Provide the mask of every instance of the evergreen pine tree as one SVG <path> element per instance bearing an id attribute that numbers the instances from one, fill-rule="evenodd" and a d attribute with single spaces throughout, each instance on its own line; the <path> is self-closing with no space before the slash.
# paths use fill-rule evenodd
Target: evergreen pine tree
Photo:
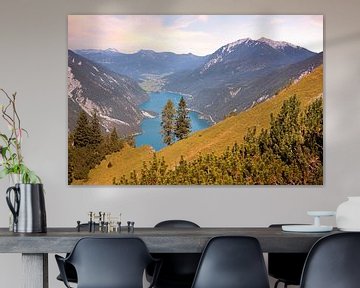
<path id="1" fill-rule="evenodd" d="M 72 173 L 73 179 L 80 180 L 87 179 L 90 169 L 94 168 L 97 163 L 94 162 L 93 157 L 93 150 L 89 147 L 91 146 L 86 146 L 84 147 L 79 147 L 75 148 L 73 156 L 73 169 Z"/>
<path id="2" fill-rule="evenodd" d="M 135 137 L 132 135 L 130 135 L 125 138 L 125 142 L 131 147 L 135 148 L 136 146 Z"/>
<path id="3" fill-rule="evenodd" d="M 114 126 L 111 132 L 110 137 L 111 142 L 115 142 L 119 139 L 116 128 Z"/>
<path id="4" fill-rule="evenodd" d="M 74 165 L 73 160 L 74 162 L 74 154 L 73 139 L 73 135 L 74 134 L 70 133 L 68 135 L 68 184 L 70 185 L 73 181 L 73 177 Z"/>
<path id="5" fill-rule="evenodd" d="M 111 152 L 117 152 L 121 149 L 119 141 L 119 139 L 116 128 L 114 126 L 113 128 L 110 135 L 110 148 Z"/>
<path id="6" fill-rule="evenodd" d="M 161 132 L 163 136 L 163 142 L 167 145 L 171 145 L 174 141 L 174 126 L 176 111 L 173 102 L 170 100 L 168 100 L 162 111 L 162 118 L 161 125 L 162 129 Z"/>
<path id="7" fill-rule="evenodd" d="M 100 124 L 99 118 L 98 118 L 96 110 L 94 110 L 92 114 L 92 117 L 90 123 L 90 135 L 89 144 L 92 145 L 98 145 L 102 142 L 102 138 Z"/>
<path id="8" fill-rule="evenodd" d="M 90 144 L 91 132 L 91 131 L 88 119 L 86 112 L 82 110 L 79 114 L 77 121 L 76 126 L 74 133 L 74 146 L 77 147 L 85 147 Z"/>
<path id="9" fill-rule="evenodd" d="M 311 152 L 318 154 L 322 162 L 323 154 L 322 156 L 323 150 L 323 103 L 322 98 L 317 99 L 308 107 L 302 120 L 304 128 L 304 141 L 306 145 L 310 148 Z"/>
<path id="10" fill-rule="evenodd" d="M 299 121 L 300 119 L 300 102 L 295 94 L 288 99 L 284 101 L 279 114 L 275 117 L 271 114 L 270 129 L 270 144 L 274 153 L 280 157 L 282 161 L 288 165 L 292 164 L 300 156 L 295 152 L 299 151 L 297 149 L 303 141 L 301 133 L 301 129 Z"/>
<path id="11" fill-rule="evenodd" d="M 183 97 L 182 96 L 178 105 L 177 112 L 177 114 L 175 124 L 175 129 L 174 133 L 176 137 L 180 140 L 185 138 L 190 134 L 191 130 L 191 121 L 189 115 L 189 111 L 188 111 L 186 103 Z"/>

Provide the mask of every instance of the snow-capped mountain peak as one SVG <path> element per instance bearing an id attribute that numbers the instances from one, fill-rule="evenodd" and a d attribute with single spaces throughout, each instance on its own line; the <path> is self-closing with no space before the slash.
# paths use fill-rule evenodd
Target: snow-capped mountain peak
<path id="1" fill-rule="evenodd" d="M 243 38 L 225 45 L 223 46 L 215 52 L 213 57 L 205 64 L 200 73 L 202 73 L 201 74 L 207 70 L 212 66 L 223 61 L 224 57 L 225 57 L 233 52 L 239 45 L 246 44 L 251 45 L 254 41 L 250 38 Z"/>
<path id="2" fill-rule="evenodd" d="M 253 41 L 252 39 L 248 38 L 244 38 L 233 42 L 226 45 L 221 48 L 221 53 L 223 53 L 230 54 L 234 49 L 236 47 L 241 44 L 248 44 L 248 43 Z"/>
<path id="3" fill-rule="evenodd" d="M 83 55 L 85 55 L 97 53 L 120 53 L 117 49 L 113 48 L 108 48 L 104 50 L 102 49 L 86 49 L 72 50 L 76 53 L 82 52 L 80 53 Z"/>
<path id="4" fill-rule="evenodd" d="M 302 60 L 313 55 L 313 52 L 306 49 L 284 41 L 276 41 L 263 37 L 256 40 L 249 38 L 243 38 L 228 44 L 221 47 L 208 57 L 207 62 L 202 67 L 200 71 L 200 75 L 211 69 L 213 72 L 216 68 L 213 67 L 222 67 L 219 69 L 229 69 L 229 63 L 234 63 L 232 68 L 238 71 L 247 67 L 252 67 L 251 69 L 259 69 L 259 67 L 253 67 L 252 64 L 248 62 L 248 59 L 257 59 L 256 63 L 262 63 L 262 68 L 266 65 L 271 65 L 276 62 L 279 65 L 294 63 Z M 225 63 L 226 67 L 222 64 Z"/>
<path id="5" fill-rule="evenodd" d="M 229 48 L 230 50 L 231 48 L 244 43 L 245 44 L 249 43 L 249 42 L 253 40 L 250 38 L 242 38 L 244 39 L 240 39 L 236 41 L 230 43 L 224 46 L 225 47 Z"/>
<path id="6" fill-rule="evenodd" d="M 108 52 L 119 53 L 119 51 L 115 48 L 107 48 L 107 49 L 103 51 Z"/>
<path id="7" fill-rule="evenodd" d="M 282 49 L 286 47 L 298 48 L 298 46 L 292 44 L 284 41 L 276 41 L 263 37 L 255 41 L 260 42 L 261 42 L 266 44 L 270 46 L 275 49 Z"/>

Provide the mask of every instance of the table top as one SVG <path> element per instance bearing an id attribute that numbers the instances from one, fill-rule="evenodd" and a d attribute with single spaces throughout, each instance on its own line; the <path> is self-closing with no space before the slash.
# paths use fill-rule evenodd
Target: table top
<path id="1" fill-rule="evenodd" d="M 126 228 L 119 232 L 104 233 L 99 231 L 95 232 L 84 231 L 78 232 L 76 228 L 48 228 L 48 233 L 29 233 L 25 234 L 9 232 L 7 228 L 0 228 L 0 253 L 61 253 L 70 252 L 78 240 L 84 237 L 139 237 L 145 242 L 150 252 L 155 253 L 201 253 L 209 239 L 216 236 L 231 235 L 251 236 L 258 239 L 262 248 L 263 252 L 292 252 L 297 253 L 304 252 L 308 252 L 314 243 L 322 237 L 330 234 L 339 233 L 336 229 L 331 232 L 325 233 L 306 233 L 282 232 L 281 227 L 263 228 L 232 228 L 227 228 L 135 228 L 133 232 L 128 232 Z"/>

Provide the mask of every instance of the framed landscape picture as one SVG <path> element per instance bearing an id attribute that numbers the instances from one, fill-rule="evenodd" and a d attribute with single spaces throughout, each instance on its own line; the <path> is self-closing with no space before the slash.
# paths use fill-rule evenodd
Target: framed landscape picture
<path id="1" fill-rule="evenodd" d="M 68 15 L 68 185 L 323 185 L 323 15 Z"/>

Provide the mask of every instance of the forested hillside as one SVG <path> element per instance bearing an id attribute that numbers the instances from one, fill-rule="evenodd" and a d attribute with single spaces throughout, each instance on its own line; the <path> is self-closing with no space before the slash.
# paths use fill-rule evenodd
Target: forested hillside
<path id="1" fill-rule="evenodd" d="M 175 168 L 171 169 L 164 158 L 159 159 L 154 152 L 152 161 L 143 164 L 141 171 L 133 171 L 129 177 L 123 176 L 113 184 L 154 185 L 188 185 L 192 184 L 209 185 L 240 185 L 251 184 L 280 185 L 319 185 L 323 183 L 323 103 L 322 98 L 318 98 L 302 112 L 300 102 L 296 95 L 283 102 L 280 113 L 276 116 L 270 115 L 270 128 L 257 132 L 255 127 L 249 128 L 242 144 L 235 144 L 219 155 L 212 153 L 198 156 L 194 161 L 186 161 L 183 156 Z"/>
<path id="2" fill-rule="evenodd" d="M 321 65 L 312 72 L 298 80 L 266 101 L 238 114 L 231 115 L 222 121 L 211 127 L 192 134 L 188 138 L 177 142 L 161 150 L 153 155 L 150 147 L 146 146 L 138 148 L 126 147 L 121 151 L 108 156 L 95 168 L 90 171 L 88 181 L 84 184 L 111 184 L 114 179 L 116 184 L 133 184 L 148 183 L 152 179 L 158 184 L 175 184 L 171 179 L 178 179 L 179 183 L 184 184 L 194 183 L 201 184 L 204 179 L 210 183 L 218 184 L 223 183 L 231 184 L 270 183 L 264 180 L 266 168 L 256 178 L 254 173 L 267 163 L 277 165 L 266 171 L 278 171 L 276 176 L 271 183 L 280 184 L 284 181 L 295 184 L 307 183 L 318 184 L 322 181 L 322 144 L 322 115 L 323 69 Z M 213 175 L 225 166 L 214 167 L 204 174 L 199 174 L 193 182 L 189 180 L 192 172 L 215 163 L 222 165 L 231 160 L 231 156 L 239 167 L 247 163 L 246 173 L 235 177 L 231 174 L 225 177 L 227 179 L 218 179 Z M 293 145 L 288 149 L 298 149 L 300 154 L 287 154 L 281 156 L 272 148 L 267 147 L 274 145 L 276 130 L 280 128 L 289 133 L 287 137 L 296 139 L 280 145 Z M 304 159 L 301 165 L 310 161 L 314 161 L 314 166 L 310 172 L 305 169 L 310 176 L 299 175 L 295 173 L 300 166 L 296 166 L 296 161 L 284 166 L 282 162 L 287 157 L 291 159 Z M 288 128 L 286 123 L 281 123 L 281 119 L 288 119 L 284 115 L 292 115 L 291 122 L 298 123 L 297 127 Z M 313 137 L 317 139 L 318 150 L 315 149 L 309 141 Z M 266 152 L 259 145 L 267 145 Z M 248 158 L 243 158 L 245 154 L 255 156 Z M 246 153 L 251 147 L 253 154 Z M 254 159 L 253 164 L 249 164 L 250 159 Z M 137 172 L 130 172 L 129 167 Z M 213 176 L 213 180 L 205 178 Z"/>

